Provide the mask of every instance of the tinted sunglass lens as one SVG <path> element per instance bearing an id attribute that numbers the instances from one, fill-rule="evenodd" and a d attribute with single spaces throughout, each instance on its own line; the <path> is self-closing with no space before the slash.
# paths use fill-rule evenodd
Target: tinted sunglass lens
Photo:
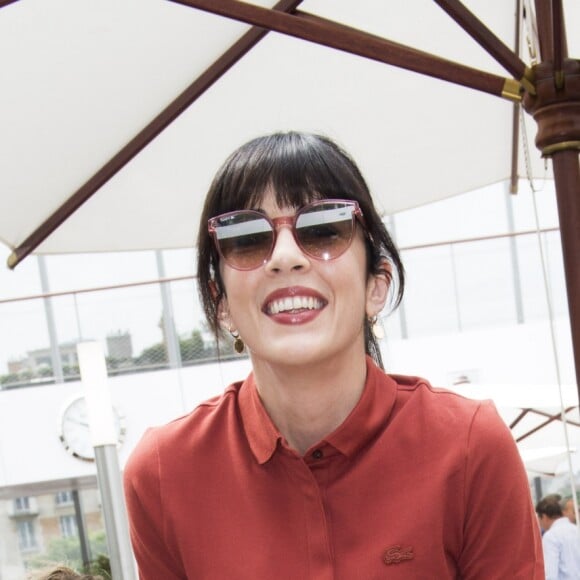
<path id="1" fill-rule="evenodd" d="M 349 247 L 353 232 L 353 207 L 346 204 L 328 203 L 330 204 L 318 204 L 300 213 L 296 223 L 296 235 L 298 240 L 305 252 L 316 258 L 327 260 L 338 257 Z"/>
<path id="2" fill-rule="evenodd" d="M 265 219 L 254 214 L 241 212 L 220 218 L 215 231 L 221 254 L 227 263 L 238 269 L 252 269 L 261 265 L 267 258 L 271 250 L 273 242 L 273 231 L 269 222 Z"/>

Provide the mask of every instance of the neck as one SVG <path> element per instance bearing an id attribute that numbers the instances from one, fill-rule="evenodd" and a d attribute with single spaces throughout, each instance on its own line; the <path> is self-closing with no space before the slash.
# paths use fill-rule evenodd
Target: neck
<path id="1" fill-rule="evenodd" d="M 556 521 L 564 517 L 565 516 L 557 516 L 559 517 L 552 518 L 548 518 L 547 527 L 546 526 L 546 531 L 549 530 Z"/>
<path id="2" fill-rule="evenodd" d="M 340 362 L 334 359 L 317 364 L 315 367 L 299 365 L 274 365 L 264 361 L 253 359 L 254 374 L 259 395 L 271 419 L 290 446 L 302 455 L 312 446 L 333 431 L 345 420 L 357 403 L 363 391 L 366 378 L 366 361 L 364 351 L 360 357 L 341 357 Z"/>

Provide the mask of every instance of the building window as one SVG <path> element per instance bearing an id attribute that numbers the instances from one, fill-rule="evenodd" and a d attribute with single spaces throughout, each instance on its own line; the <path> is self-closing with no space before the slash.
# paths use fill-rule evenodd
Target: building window
<path id="1" fill-rule="evenodd" d="M 73 498 L 72 491 L 59 491 L 55 497 L 55 501 L 57 506 L 69 505 L 73 503 Z"/>
<path id="2" fill-rule="evenodd" d="M 19 497 L 14 500 L 14 509 L 15 513 L 21 513 L 30 511 L 30 498 L 26 496 L 24 497 Z"/>
<path id="3" fill-rule="evenodd" d="M 36 540 L 34 522 L 31 520 L 23 520 L 18 522 L 17 523 L 18 537 L 19 543 L 19 547 L 21 551 L 25 551 L 32 550 L 37 548 L 37 544 Z"/>
<path id="4" fill-rule="evenodd" d="M 77 528 L 76 523 L 75 516 L 71 515 L 67 515 L 65 516 L 61 516 L 59 519 L 61 534 L 63 538 L 73 537 L 77 536 Z"/>

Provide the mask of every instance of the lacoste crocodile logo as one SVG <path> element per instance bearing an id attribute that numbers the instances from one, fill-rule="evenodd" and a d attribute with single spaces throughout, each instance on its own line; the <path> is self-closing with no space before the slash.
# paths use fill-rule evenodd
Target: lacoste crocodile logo
<path id="1" fill-rule="evenodd" d="M 386 549 L 383 555 L 383 560 L 386 565 L 396 564 L 400 563 L 404 561 L 413 559 L 414 557 L 413 547 L 409 546 L 403 549 L 400 545 L 395 545 Z"/>

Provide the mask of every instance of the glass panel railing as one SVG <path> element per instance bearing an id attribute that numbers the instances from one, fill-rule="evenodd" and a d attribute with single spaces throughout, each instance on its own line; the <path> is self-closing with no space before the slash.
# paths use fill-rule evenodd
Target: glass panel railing
<path id="1" fill-rule="evenodd" d="M 27 298 L 0 300 L 0 385 L 3 389 L 79 378 L 75 344 L 82 340 L 100 340 L 104 346 L 110 375 L 204 363 L 234 357 L 230 340 L 218 347 L 203 318 L 194 276 L 190 276 L 35 296 Z M 385 308 L 383 324 L 387 332 L 386 340 L 452 333 L 487 327 L 509 325 L 549 317 L 537 233 L 521 233 L 468 240 L 454 241 L 400 249 L 407 274 L 405 297 L 400 310 L 388 316 Z M 567 305 L 564 277 L 558 231 L 548 230 L 540 234 L 548 276 L 547 286 L 554 316 L 567 316 Z M 49 299 L 54 323 L 52 349 L 48 328 L 46 304 Z"/>

